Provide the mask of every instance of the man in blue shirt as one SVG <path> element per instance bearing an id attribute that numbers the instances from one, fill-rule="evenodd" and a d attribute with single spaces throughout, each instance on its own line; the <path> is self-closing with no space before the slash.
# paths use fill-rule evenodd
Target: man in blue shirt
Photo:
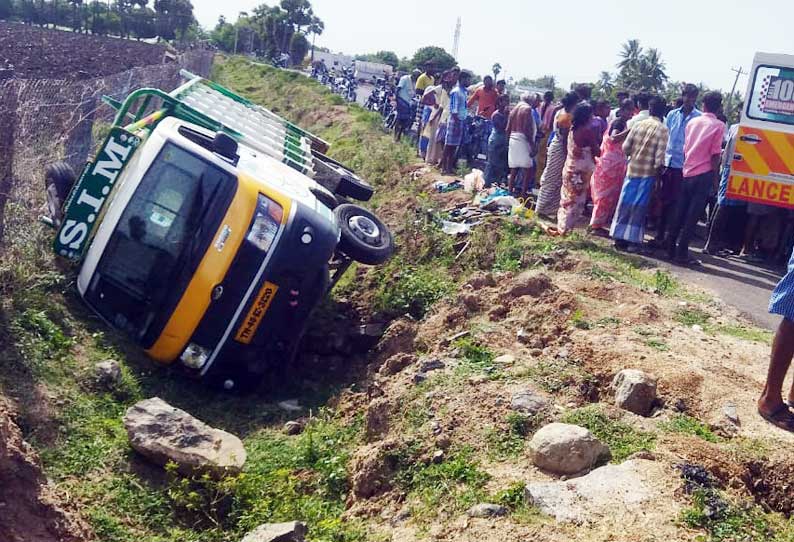
<path id="1" fill-rule="evenodd" d="M 456 167 L 456 161 L 458 148 L 463 140 L 464 122 L 468 113 L 467 103 L 468 93 L 467 88 L 471 79 L 471 74 L 463 70 L 459 75 L 458 83 L 450 94 L 450 114 L 446 131 L 444 151 L 441 164 L 443 174 L 454 174 Z"/>
<path id="2" fill-rule="evenodd" d="M 669 112 L 665 120 L 665 125 L 668 129 L 669 135 L 665 158 L 665 167 L 660 188 L 657 195 L 661 209 L 661 213 L 658 224 L 655 242 L 658 246 L 664 246 L 669 221 L 674 211 L 681 190 L 683 178 L 685 130 L 688 123 L 702 114 L 695 106 L 699 91 L 697 86 L 690 84 L 685 84 L 682 93 L 683 105 Z"/>

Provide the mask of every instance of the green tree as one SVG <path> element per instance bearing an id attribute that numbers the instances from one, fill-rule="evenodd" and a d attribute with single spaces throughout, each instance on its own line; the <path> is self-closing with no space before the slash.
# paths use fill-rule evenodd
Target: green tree
<path id="1" fill-rule="evenodd" d="M 500 63 L 497 62 L 493 64 L 492 69 L 494 80 L 498 80 L 499 73 L 501 73 L 502 69 L 502 67 Z"/>
<path id="2" fill-rule="evenodd" d="M 426 46 L 417 50 L 410 62 L 410 68 L 423 67 L 429 63 L 433 65 L 436 70 L 443 71 L 450 69 L 456 65 L 456 60 L 441 47 L 433 46 Z"/>
<path id="3" fill-rule="evenodd" d="M 393 51 L 379 51 L 375 54 L 357 55 L 355 59 L 365 61 L 381 63 L 389 65 L 396 69 L 400 62 L 399 57 Z"/>
<path id="4" fill-rule="evenodd" d="M 644 51 L 638 39 L 632 39 L 623 44 L 619 54 L 620 60 L 617 65 L 619 69 L 617 80 L 619 85 L 633 91 L 647 91 L 660 92 L 664 91 L 668 77 L 665 71 L 666 66 L 659 51 L 653 48 Z"/>
<path id="5" fill-rule="evenodd" d="M 295 33 L 290 40 L 289 53 L 292 65 L 297 65 L 301 64 L 309 51 L 310 45 L 308 41 L 303 33 Z"/>

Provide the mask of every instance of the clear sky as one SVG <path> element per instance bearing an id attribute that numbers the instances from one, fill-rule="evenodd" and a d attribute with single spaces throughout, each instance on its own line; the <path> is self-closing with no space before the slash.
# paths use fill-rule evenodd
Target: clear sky
<path id="1" fill-rule="evenodd" d="M 639 39 L 643 46 L 659 48 L 671 79 L 704 84 L 729 91 L 734 79 L 733 66 L 749 70 L 755 51 L 794 54 L 794 34 L 791 30 L 794 13 L 794 0 L 767 0 L 760 2 L 745 0 L 669 0 L 653 3 L 646 0 L 566 0 L 560 3 L 525 0 L 450 0 L 385 2 L 381 0 L 312 0 L 315 12 L 325 22 L 325 31 L 315 42 L 334 51 L 352 54 L 392 50 L 400 56 L 411 56 L 420 46 L 437 45 L 451 51 L 457 16 L 463 19 L 458 62 L 463 67 L 484 75 L 496 61 L 504 67 L 504 76 L 536 78 L 546 74 L 555 75 L 564 87 L 572 81 L 595 81 L 602 70 L 614 71 L 621 44 L 631 38 Z M 212 28 L 221 14 L 233 22 L 241 10 L 250 10 L 261 3 L 255 0 L 192 0 L 198 20 L 205 27 Z M 744 92 L 748 78 L 742 77 L 737 88 Z M 539 5 L 545 5 L 542 20 Z"/>

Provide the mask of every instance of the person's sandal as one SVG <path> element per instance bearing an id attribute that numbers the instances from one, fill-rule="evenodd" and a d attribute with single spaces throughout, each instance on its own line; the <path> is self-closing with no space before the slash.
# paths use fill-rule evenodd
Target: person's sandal
<path id="1" fill-rule="evenodd" d="M 773 412 L 768 414 L 762 412 L 759 408 L 758 413 L 763 419 L 775 426 L 786 431 L 794 433 L 794 415 L 789 409 L 789 405 L 783 404 Z"/>

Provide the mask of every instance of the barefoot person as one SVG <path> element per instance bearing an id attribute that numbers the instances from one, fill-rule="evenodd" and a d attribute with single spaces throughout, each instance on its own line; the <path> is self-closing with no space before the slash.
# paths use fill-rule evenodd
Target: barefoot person
<path id="1" fill-rule="evenodd" d="M 766 420 L 774 425 L 787 431 L 794 432 L 794 415 L 790 409 L 789 405 L 794 405 L 794 385 L 789 392 L 786 402 L 782 398 L 782 389 L 784 380 L 794 356 L 794 251 L 788 265 L 788 272 L 781 280 L 775 289 L 771 297 L 769 309 L 770 313 L 781 315 L 783 319 L 779 325 L 772 347 L 770 364 L 768 371 L 766 384 L 758 403 L 758 413 Z"/>

